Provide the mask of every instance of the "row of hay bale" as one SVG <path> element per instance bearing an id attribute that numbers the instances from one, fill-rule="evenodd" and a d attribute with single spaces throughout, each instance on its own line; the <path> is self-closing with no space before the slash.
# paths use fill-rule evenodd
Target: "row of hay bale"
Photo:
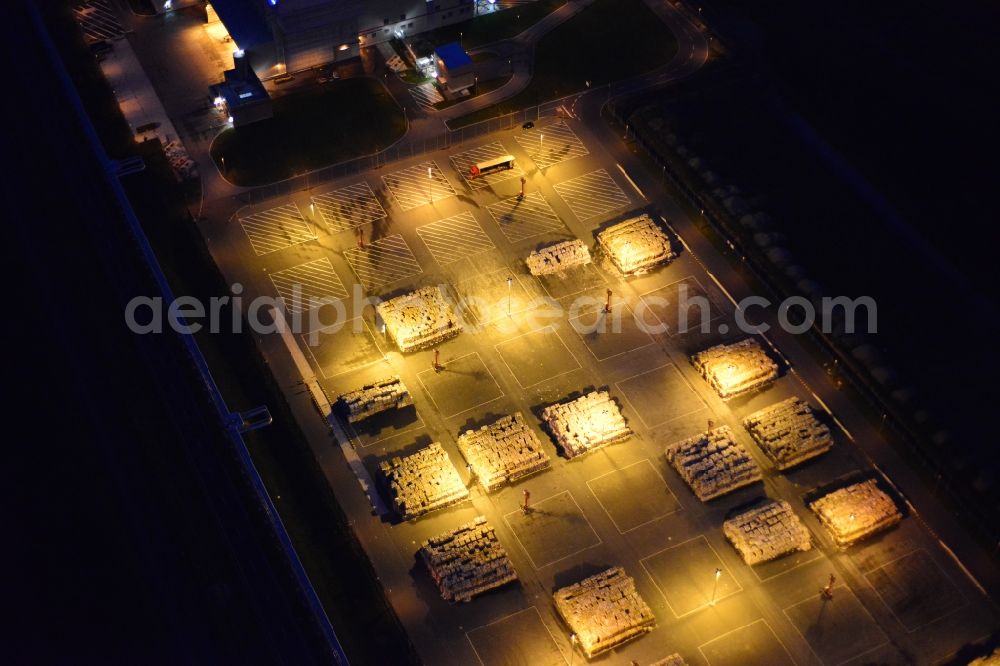
<path id="1" fill-rule="evenodd" d="M 622 441 L 633 435 L 617 405 L 607 391 L 592 391 L 576 399 L 551 405 L 542 410 L 542 417 L 549 429 L 568 458 L 573 458 L 610 444 Z"/>
<path id="2" fill-rule="evenodd" d="M 721 426 L 669 445 L 665 451 L 666 458 L 699 499 L 704 502 L 731 492 L 762 479 L 762 471 L 743 446 L 736 442 L 732 430 L 727 426 Z"/>
<path id="3" fill-rule="evenodd" d="M 488 492 L 493 492 L 506 484 L 551 467 L 551 461 L 536 434 L 525 421 L 521 413 L 516 413 L 512 416 L 504 416 L 493 423 L 474 430 L 468 430 L 458 438 L 458 449 L 471 467 L 479 482 Z"/>
<path id="4" fill-rule="evenodd" d="M 575 636 L 582 651 L 589 658 L 651 631 L 655 626 L 655 618 L 651 609 L 636 589 L 634 580 L 620 567 L 614 567 L 556 591 L 553 596 L 558 614 Z"/>
<path id="5" fill-rule="evenodd" d="M 531 252 L 526 260 L 526 263 L 530 273 L 535 276 L 555 274 L 574 267 L 581 266 L 591 263 L 591 256 L 589 250 L 584 242 L 578 239 L 574 239 L 557 243 Z"/>
<path id="6" fill-rule="evenodd" d="M 468 602 L 475 596 L 517 580 L 517 574 L 505 550 L 492 527 L 483 516 L 478 516 L 474 521 L 423 542 L 419 551 L 419 555 L 438 587 L 443 600 Z"/>
<path id="7" fill-rule="evenodd" d="M 399 376 L 391 376 L 364 385 L 357 389 L 343 394 L 338 398 L 337 405 L 346 416 L 348 422 L 354 423 L 391 409 L 399 409 L 413 404 L 412 398 L 407 388 Z"/>
<path id="8" fill-rule="evenodd" d="M 380 479 L 397 514 L 405 521 L 467 499 L 470 494 L 440 443 L 435 442 L 409 455 L 392 457 L 379 463 L 378 471 Z"/>
<path id="9" fill-rule="evenodd" d="M 833 441 L 830 428 L 817 420 L 811 407 L 804 401 L 796 397 L 792 397 L 755 412 L 745 419 L 744 424 L 760 448 L 778 470 L 785 470 L 827 452 L 832 447 Z"/>
<path id="10" fill-rule="evenodd" d="M 723 525 L 724 534 L 741 556 L 746 564 L 753 565 L 772 560 L 792 552 L 810 550 L 811 544 L 809 532 L 795 513 L 789 503 L 783 500 L 772 500 L 735 516 L 725 521 Z"/>
<path id="11" fill-rule="evenodd" d="M 694 355 L 691 360 L 703 377 L 722 399 L 726 400 L 765 388 L 773 383 L 778 377 L 778 366 L 754 339 L 746 339 L 735 343 L 716 345 Z"/>
<path id="12" fill-rule="evenodd" d="M 838 546 L 846 547 L 882 531 L 900 522 L 903 516 L 895 501 L 879 487 L 876 479 L 871 479 L 841 488 L 810 502 L 809 506 L 829 532 Z"/>
<path id="13" fill-rule="evenodd" d="M 439 286 L 421 288 L 408 293 L 379 303 L 376 307 L 376 312 L 385 326 L 386 331 L 402 352 L 415 351 L 432 347 L 458 335 L 464 328 Z"/>
<path id="14" fill-rule="evenodd" d="M 652 219 L 647 213 L 613 225 L 599 232 L 597 236 L 598 243 L 618 270 L 627 275 L 643 273 L 659 265 L 673 260 L 677 256 L 667 235 Z"/>

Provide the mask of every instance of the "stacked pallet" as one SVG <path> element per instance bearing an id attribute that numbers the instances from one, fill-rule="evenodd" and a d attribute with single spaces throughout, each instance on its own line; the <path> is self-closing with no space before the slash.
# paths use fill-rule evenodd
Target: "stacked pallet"
<path id="1" fill-rule="evenodd" d="M 348 422 L 354 423 L 384 411 L 401 408 L 413 404 L 412 399 L 406 387 L 398 376 L 391 376 L 363 386 L 357 389 L 341 395 L 338 399 L 338 405 L 344 410 L 347 415 Z"/>
<path id="2" fill-rule="evenodd" d="M 542 416 L 567 458 L 573 458 L 610 444 L 625 440 L 633 434 L 627 425 L 617 405 L 606 391 L 594 391 L 574 400 L 549 406 L 542 411 Z"/>
<path id="3" fill-rule="evenodd" d="M 475 596 L 518 579 L 517 575 L 493 528 L 488 524 L 485 517 L 479 516 L 472 522 L 423 542 L 419 554 L 439 589 L 444 600 L 468 602 Z"/>
<path id="4" fill-rule="evenodd" d="M 792 552 L 809 550 L 811 545 L 809 532 L 796 515 L 787 501 L 771 501 L 736 516 L 724 522 L 723 529 L 724 534 L 740 554 L 746 564 L 753 565 L 771 560 Z"/>
<path id="5" fill-rule="evenodd" d="M 576 636 L 580 646 L 588 658 L 620 645 L 653 629 L 655 625 L 655 618 L 650 608 L 636 590 L 634 580 L 620 567 L 615 567 L 556 591 L 553 596 L 558 613 L 569 628 Z"/>
<path id="6" fill-rule="evenodd" d="M 376 311 L 384 323 L 386 331 L 402 352 L 414 351 L 431 347 L 459 334 L 462 330 L 462 325 L 439 287 L 422 287 L 414 291 L 380 303 L 376 307 Z"/>
<path id="7" fill-rule="evenodd" d="M 832 447 L 833 441 L 829 427 L 817 420 L 811 407 L 803 400 L 792 397 L 753 413 L 745 419 L 744 424 L 762 450 L 778 470 L 785 470 L 828 451 Z"/>
<path id="8" fill-rule="evenodd" d="M 700 500 L 705 502 L 760 480 L 762 476 L 761 469 L 742 446 L 735 441 L 732 430 L 727 426 L 722 426 L 668 446 L 665 452 L 666 457 Z"/>
<path id="9" fill-rule="evenodd" d="M 870 480 L 845 487 L 830 493 L 810 503 L 810 507 L 830 532 L 838 546 L 845 547 L 864 539 L 890 527 L 901 521 L 902 515 L 893 499 L 880 489 L 875 480 Z"/>
<path id="10" fill-rule="evenodd" d="M 764 388 L 774 382 L 778 375 L 778 367 L 754 339 L 747 339 L 731 344 L 714 346 L 693 356 L 691 361 L 716 392 L 725 400 Z"/>
<path id="11" fill-rule="evenodd" d="M 520 412 L 511 416 L 505 416 L 488 426 L 483 426 L 476 430 L 468 430 L 458 438 L 458 448 L 471 467 L 481 485 L 490 493 L 508 483 L 548 468 L 552 462 L 545 452 L 539 439 L 525 421 Z"/>
<path id="12" fill-rule="evenodd" d="M 629 219 L 608 228 L 598 234 L 597 238 L 599 243 L 616 267 L 624 274 L 642 273 L 660 264 L 668 262 L 676 257 L 668 236 L 646 213 L 641 216 Z"/>
<path id="13" fill-rule="evenodd" d="M 395 510 L 402 519 L 407 520 L 467 499 L 469 494 L 459 475 L 442 446 L 436 442 L 410 455 L 390 458 L 379 463 L 379 474 Z"/>
<path id="14" fill-rule="evenodd" d="M 687 666 L 687 664 L 680 654 L 675 653 L 650 664 L 649 666 Z"/>
<path id="15" fill-rule="evenodd" d="M 531 274 L 537 276 L 558 273 L 566 269 L 591 263 L 591 258 L 589 250 L 584 242 L 578 239 L 558 243 L 539 250 L 532 251 L 526 261 L 528 267 Z"/>

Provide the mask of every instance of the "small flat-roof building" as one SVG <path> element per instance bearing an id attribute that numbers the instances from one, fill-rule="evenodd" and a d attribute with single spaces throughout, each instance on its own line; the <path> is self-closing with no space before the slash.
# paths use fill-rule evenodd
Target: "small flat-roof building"
<path id="1" fill-rule="evenodd" d="M 230 118 L 234 127 L 240 127 L 261 120 L 271 118 L 273 113 L 271 99 L 242 50 L 234 53 L 234 68 L 224 72 L 224 81 L 210 86 L 211 93 L 217 105 L 222 105 Z"/>
<path id="2" fill-rule="evenodd" d="M 438 47 L 435 51 L 438 83 L 450 93 L 456 93 L 473 86 L 475 81 L 474 69 L 472 60 L 459 43 L 454 42 Z"/>

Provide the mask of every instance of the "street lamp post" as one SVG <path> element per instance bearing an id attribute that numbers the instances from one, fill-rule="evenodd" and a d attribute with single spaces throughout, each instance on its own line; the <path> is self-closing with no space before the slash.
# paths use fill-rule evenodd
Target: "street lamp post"
<path id="1" fill-rule="evenodd" d="M 569 666 L 572 666 L 575 656 L 576 647 L 579 641 L 576 633 L 572 633 L 570 637 L 571 648 Z"/>
<path id="2" fill-rule="evenodd" d="M 429 203 L 433 203 L 431 191 L 431 185 L 433 178 L 433 174 L 432 167 L 427 167 L 428 183 L 428 195 Z"/>
<path id="3" fill-rule="evenodd" d="M 716 597 L 717 593 L 718 583 L 722 573 L 722 568 L 716 568 L 711 599 L 709 605 L 714 606 L 716 602 Z"/>
<path id="4" fill-rule="evenodd" d="M 507 313 L 509 317 L 511 313 L 511 292 L 513 280 L 513 276 L 508 276 L 506 281 L 508 288 Z"/>

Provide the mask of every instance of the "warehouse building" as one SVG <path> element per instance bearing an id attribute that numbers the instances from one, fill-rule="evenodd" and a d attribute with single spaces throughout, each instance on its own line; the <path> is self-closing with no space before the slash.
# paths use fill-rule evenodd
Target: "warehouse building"
<path id="1" fill-rule="evenodd" d="M 250 63 L 261 78 L 265 79 L 358 57 L 361 48 L 387 41 L 395 37 L 406 37 L 438 27 L 467 20 L 483 13 L 500 10 L 505 5 L 497 0 L 210 0 L 209 20 L 216 16 L 223 22 L 236 45 L 246 53 Z"/>

